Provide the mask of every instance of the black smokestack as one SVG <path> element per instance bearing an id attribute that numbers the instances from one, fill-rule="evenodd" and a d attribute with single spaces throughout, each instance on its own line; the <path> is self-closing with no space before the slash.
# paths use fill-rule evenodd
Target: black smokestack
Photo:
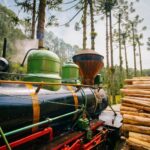
<path id="1" fill-rule="evenodd" d="M 7 40 L 8 39 L 4 38 L 3 49 L 2 57 L 5 58 L 6 58 L 6 52 Z"/>

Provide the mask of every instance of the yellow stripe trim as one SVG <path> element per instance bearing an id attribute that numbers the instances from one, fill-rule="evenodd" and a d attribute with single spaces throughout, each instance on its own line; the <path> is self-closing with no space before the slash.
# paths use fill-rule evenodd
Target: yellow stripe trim
<path id="1" fill-rule="evenodd" d="M 75 109 L 78 109 L 78 105 L 79 105 L 78 101 L 78 97 L 74 90 L 73 90 L 72 86 L 67 86 L 68 90 L 72 93 L 74 99 Z"/>
<path id="2" fill-rule="evenodd" d="M 40 118 L 40 107 L 37 94 L 35 92 L 31 92 L 30 95 L 32 98 L 33 113 L 33 123 L 38 123 Z M 33 86 L 30 84 L 26 84 L 26 87 L 31 90 L 33 89 Z M 33 129 L 32 127 L 32 132 L 35 132 L 38 128 L 39 127 L 34 127 Z"/>

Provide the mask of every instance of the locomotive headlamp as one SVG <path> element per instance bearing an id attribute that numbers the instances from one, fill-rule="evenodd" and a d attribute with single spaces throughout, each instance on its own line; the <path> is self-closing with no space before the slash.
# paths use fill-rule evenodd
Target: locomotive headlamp
<path id="1" fill-rule="evenodd" d="M 0 71 L 4 72 L 8 71 L 9 65 L 8 61 L 4 58 L 0 57 Z"/>

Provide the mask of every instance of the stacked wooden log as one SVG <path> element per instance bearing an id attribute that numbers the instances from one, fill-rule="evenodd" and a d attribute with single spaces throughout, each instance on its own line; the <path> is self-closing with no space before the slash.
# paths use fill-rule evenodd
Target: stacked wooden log
<path id="1" fill-rule="evenodd" d="M 126 84 L 122 90 L 121 88 L 121 91 L 123 94 L 121 109 L 121 113 L 123 116 L 123 121 L 122 130 L 128 134 L 127 142 L 130 146 L 133 149 L 138 150 L 136 149 L 143 150 L 150 150 L 150 77 L 135 77 L 132 79 L 126 79 L 125 82 Z"/>

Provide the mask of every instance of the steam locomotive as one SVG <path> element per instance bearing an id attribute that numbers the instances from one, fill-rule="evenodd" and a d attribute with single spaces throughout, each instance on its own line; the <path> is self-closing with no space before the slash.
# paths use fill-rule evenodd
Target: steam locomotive
<path id="1" fill-rule="evenodd" d="M 23 75 L 22 81 L 0 80 L 0 150 L 9 149 L 44 149 L 51 150 L 49 149 L 58 150 L 56 149 L 68 150 L 93 149 L 98 146 L 105 150 L 108 142 L 109 132 L 104 125 L 104 122 L 98 119 L 99 114 L 108 106 L 108 100 L 105 91 L 99 86 L 100 82 L 100 77 L 98 73 L 103 66 L 103 56 L 91 50 L 83 50 L 76 54 L 73 58 L 74 63 L 70 62 L 62 66 L 62 80 L 59 74 L 60 72 L 60 60 L 57 55 L 47 50 L 43 49 L 38 50 L 34 49 L 29 51 L 27 63 L 27 74 Z M 9 67 L 8 61 L 4 57 L 0 57 L 0 65 L 1 77 L 6 75 Z M 79 71 L 80 73 L 80 81 L 79 78 Z"/>

